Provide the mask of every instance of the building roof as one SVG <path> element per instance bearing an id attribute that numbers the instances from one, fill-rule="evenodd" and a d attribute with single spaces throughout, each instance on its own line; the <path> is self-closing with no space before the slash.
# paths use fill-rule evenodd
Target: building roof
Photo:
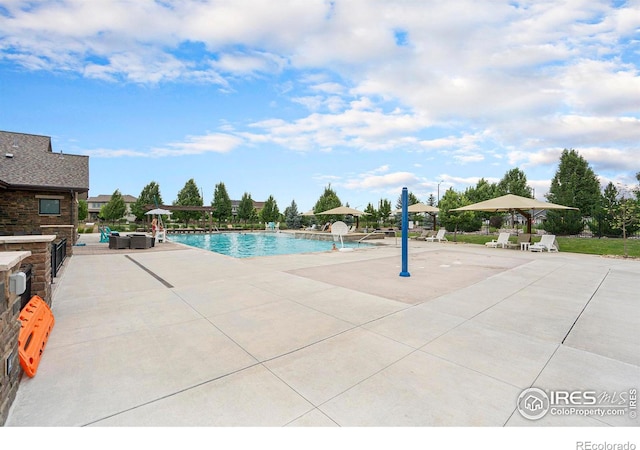
<path id="1" fill-rule="evenodd" d="M 51 138 L 46 136 L 0 131 L 0 187 L 28 189 L 66 190 L 70 189 L 80 192 L 87 192 L 89 188 L 89 157 L 82 155 L 63 154 L 63 152 L 56 153 L 52 152 Z"/>
<path id="2" fill-rule="evenodd" d="M 101 195 L 89 197 L 87 200 L 88 204 L 89 202 L 98 203 L 107 203 L 111 200 L 112 196 L 113 195 L 99 194 Z M 125 203 L 133 203 L 137 201 L 137 198 L 133 196 L 127 194 L 123 194 L 122 196 Z"/>

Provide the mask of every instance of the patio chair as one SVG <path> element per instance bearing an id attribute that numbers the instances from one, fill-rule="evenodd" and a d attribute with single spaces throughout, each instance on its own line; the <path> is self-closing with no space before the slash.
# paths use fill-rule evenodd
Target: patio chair
<path id="1" fill-rule="evenodd" d="M 495 239 L 489 242 L 485 243 L 486 246 L 492 248 L 498 248 L 499 246 L 505 249 L 509 242 L 510 233 L 506 232 L 501 232 L 503 233 L 500 233 L 498 238 L 496 241 Z"/>
<path id="2" fill-rule="evenodd" d="M 543 235 L 540 241 L 536 243 L 529 246 L 529 251 L 538 251 L 542 252 L 546 250 L 546 251 L 551 252 L 559 252 L 559 247 L 557 243 L 555 235 Z"/>
<path id="3" fill-rule="evenodd" d="M 430 230 L 423 230 L 421 234 L 417 236 L 414 236 L 412 239 L 421 241 L 420 240 L 424 241 L 425 240 L 432 235 L 432 231 Z"/>
<path id="4" fill-rule="evenodd" d="M 425 241 L 429 242 L 433 242 L 437 241 L 440 242 L 444 241 L 448 241 L 448 240 L 445 236 L 446 232 L 446 228 L 441 228 L 437 233 L 435 236 L 430 236 L 425 238 Z"/>
<path id="5" fill-rule="evenodd" d="M 100 243 L 107 243 L 109 242 L 109 238 L 112 232 L 108 226 L 102 226 L 104 227 L 99 227 L 100 233 Z"/>

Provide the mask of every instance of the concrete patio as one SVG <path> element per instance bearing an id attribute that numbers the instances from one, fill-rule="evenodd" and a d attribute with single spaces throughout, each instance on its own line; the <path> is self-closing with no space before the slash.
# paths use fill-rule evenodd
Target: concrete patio
<path id="1" fill-rule="evenodd" d="M 640 261 L 563 253 L 534 253 L 461 244 L 410 241 L 408 277 L 399 277 L 401 249 L 389 237 L 381 247 L 353 251 L 238 259 L 169 243 L 147 250 L 107 250 L 90 235 L 81 236 L 88 244 L 67 261 L 54 287 L 53 310 L 56 322 L 35 378 L 23 378 L 6 426 L 500 426 L 638 426 L 640 422 L 630 411 L 621 416 L 547 415 L 537 422 L 523 418 L 516 409 L 517 398 L 525 388 L 627 392 L 640 381 L 640 303 L 638 296 Z"/>

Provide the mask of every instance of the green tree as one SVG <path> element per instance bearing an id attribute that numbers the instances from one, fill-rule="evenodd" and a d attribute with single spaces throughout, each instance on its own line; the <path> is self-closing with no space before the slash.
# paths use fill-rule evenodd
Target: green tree
<path id="1" fill-rule="evenodd" d="M 319 213 L 341 206 L 342 204 L 336 192 L 332 189 L 330 183 L 324 190 L 323 194 L 319 198 L 316 203 L 313 209 L 316 215 Z M 321 220 L 327 220 L 332 221 L 339 220 L 342 216 L 331 216 L 321 215 Z"/>
<path id="2" fill-rule="evenodd" d="M 260 213 L 260 217 L 262 221 L 266 223 L 279 221 L 280 217 L 280 214 L 277 203 L 271 194 L 267 200 L 266 200 L 263 208 Z"/>
<path id="3" fill-rule="evenodd" d="M 232 216 L 232 203 L 227 191 L 224 182 L 219 182 L 214 189 L 214 196 L 211 205 L 213 210 L 212 213 L 213 216 L 218 222 L 219 227 L 223 221 L 229 220 Z"/>
<path id="4" fill-rule="evenodd" d="M 86 200 L 80 199 L 78 202 L 78 221 L 82 222 L 86 220 L 88 216 L 88 205 Z"/>
<path id="5" fill-rule="evenodd" d="M 200 194 L 200 191 L 195 182 L 194 179 L 189 179 L 184 186 L 178 193 L 177 198 L 172 204 L 176 206 L 203 206 L 203 200 Z M 188 227 L 190 220 L 197 220 L 202 217 L 202 213 L 199 211 L 173 211 L 173 217 L 177 219 L 185 222 Z"/>
<path id="6" fill-rule="evenodd" d="M 392 208 L 391 202 L 387 199 L 380 199 L 378 204 L 377 215 L 380 225 L 384 227 L 385 221 L 388 221 L 391 214 Z"/>
<path id="7" fill-rule="evenodd" d="M 379 218 L 378 216 L 378 212 L 375 208 L 372 203 L 368 203 L 367 207 L 364 209 L 365 215 L 363 216 L 365 223 L 367 227 L 372 223 L 377 223 Z"/>
<path id="8" fill-rule="evenodd" d="M 637 200 L 629 197 L 623 192 L 621 196 L 613 207 L 608 211 L 612 217 L 612 226 L 620 230 L 624 241 L 624 256 L 628 258 L 627 241 L 627 237 L 629 233 L 637 230 L 637 226 L 640 221 L 640 206 Z"/>
<path id="9" fill-rule="evenodd" d="M 477 183 L 475 187 L 470 187 L 465 190 L 464 194 L 470 203 L 477 203 L 495 198 L 503 194 L 498 192 L 500 192 L 496 183 L 491 183 L 482 177 Z M 478 211 L 475 215 L 482 220 L 488 220 L 492 223 L 502 223 L 503 215 L 496 215 L 495 213 Z M 509 177 L 515 178 L 519 176 L 514 173 Z M 505 186 L 509 182 L 505 181 Z M 495 220 L 491 218 L 496 217 Z"/>
<path id="10" fill-rule="evenodd" d="M 313 210 L 316 214 L 322 212 L 341 206 L 342 204 L 336 192 L 332 189 L 330 183 L 324 190 L 323 194 L 319 198 L 314 206 Z"/>
<path id="11" fill-rule="evenodd" d="M 112 222 L 112 223 L 124 217 L 126 210 L 126 205 L 120 192 L 117 188 L 112 195 L 110 201 L 105 204 L 101 209 L 100 216 L 106 220 Z"/>
<path id="12" fill-rule="evenodd" d="M 618 204 L 619 191 L 612 182 L 609 182 L 602 193 L 601 202 L 594 212 L 592 219 L 588 222 L 590 230 L 599 237 L 606 236 L 619 236 L 623 233 L 621 229 L 616 229 L 614 223 L 613 212 Z"/>
<path id="13" fill-rule="evenodd" d="M 456 233 L 459 231 L 466 231 L 468 232 L 480 230 L 482 224 L 481 219 L 472 211 L 450 211 L 453 209 L 468 205 L 472 203 L 464 194 L 454 191 L 453 188 L 449 188 L 440 199 L 439 208 L 439 215 L 440 221 L 447 231 Z"/>
<path id="14" fill-rule="evenodd" d="M 237 212 L 237 216 L 239 220 L 243 220 L 246 226 L 248 220 L 253 220 L 256 216 L 255 208 L 254 207 L 254 203 L 250 194 L 245 192 L 242 197 L 239 203 Z"/>
<path id="15" fill-rule="evenodd" d="M 596 175 L 587 162 L 577 151 L 564 149 L 561 156 L 558 168 L 551 182 L 550 190 L 546 197 L 552 203 L 578 208 L 580 211 L 570 210 L 548 210 L 545 228 L 549 233 L 562 235 L 579 234 L 584 228 L 583 217 L 593 217 L 601 203 L 600 185 Z"/>
<path id="16" fill-rule="evenodd" d="M 152 181 L 144 187 L 137 199 L 131 206 L 131 211 L 138 221 L 142 221 L 146 216 L 147 209 L 149 205 L 162 205 L 163 203 L 159 185 L 154 181 Z"/>
<path id="17" fill-rule="evenodd" d="M 532 188 L 527 185 L 527 178 L 525 173 L 518 168 L 514 168 L 505 173 L 502 179 L 497 184 L 495 193 L 499 196 L 509 194 L 532 198 Z"/>
<path id="18" fill-rule="evenodd" d="M 299 229 L 301 226 L 301 218 L 298 212 L 297 205 L 293 199 L 291 205 L 285 209 L 284 213 L 284 217 L 287 228 L 292 229 Z"/>

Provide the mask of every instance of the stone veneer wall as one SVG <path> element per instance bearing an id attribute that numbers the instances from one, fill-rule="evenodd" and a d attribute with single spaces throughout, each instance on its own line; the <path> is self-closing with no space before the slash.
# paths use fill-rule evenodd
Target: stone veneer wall
<path id="1" fill-rule="evenodd" d="M 0 252 L 7 251 L 30 251 L 31 255 L 23 261 L 23 264 L 32 264 L 32 279 L 31 294 L 40 296 L 50 307 L 52 300 L 52 290 L 51 286 L 52 282 L 51 259 L 51 243 L 56 239 L 56 235 L 43 235 L 41 236 L 8 236 L 4 237 L 0 236 Z"/>
<path id="2" fill-rule="evenodd" d="M 18 349 L 18 337 L 21 326 L 19 320 L 20 308 L 20 296 L 9 291 L 9 276 L 13 273 L 18 272 L 20 265 L 24 262 L 15 257 L 11 267 L 0 267 L 0 426 L 4 425 L 8 416 L 10 408 L 16 396 L 22 372 L 19 362 Z"/>

